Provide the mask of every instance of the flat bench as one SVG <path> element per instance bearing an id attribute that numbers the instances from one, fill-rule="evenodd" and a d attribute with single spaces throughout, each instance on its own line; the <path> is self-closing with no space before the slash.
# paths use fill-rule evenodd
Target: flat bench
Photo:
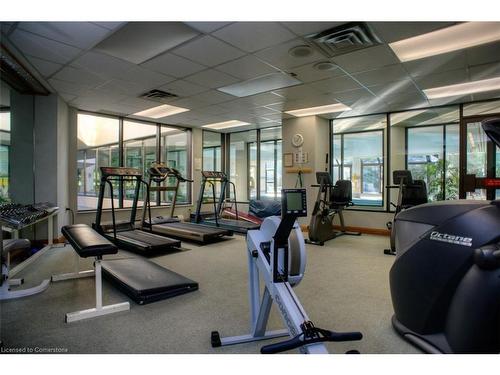
<path id="1" fill-rule="evenodd" d="M 116 304 L 103 306 L 102 301 L 102 259 L 103 255 L 115 254 L 118 252 L 118 248 L 87 225 L 83 224 L 76 224 L 74 225 L 64 226 L 61 231 L 80 258 L 95 257 L 94 270 L 80 272 L 76 272 L 52 277 L 52 281 L 58 281 L 84 277 L 95 275 L 96 307 L 71 313 L 67 313 L 65 319 L 66 323 L 77 321 L 129 310 L 130 306 L 129 302 L 124 302 Z"/>

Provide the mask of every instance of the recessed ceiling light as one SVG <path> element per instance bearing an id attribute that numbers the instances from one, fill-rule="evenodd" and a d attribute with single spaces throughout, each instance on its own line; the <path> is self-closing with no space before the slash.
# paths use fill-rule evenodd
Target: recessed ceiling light
<path id="1" fill-rule="evenodd" d="M 475 46 L 495 41 L 500 39 L 500 22 L 467 22 L 453 26 L 417 36 L 391 43 L 389 45 L 398 57 L 401 62 L 415 60 Z"/>
<path id="2" fill-rule="evenodd" d="M 278 72 L 276 73 L 271 73 L 266 75 L 241 82 L 223 87 L 217 89 L 220 91 L 238 97 L 244 97 L 283 88 L 302 84 L 302 82 L 288 74 Z"/>
<path id="3" fill-rule="evenodd" d="M 313 53 L 313 51 L 311 47 L 307 45 L 300 45 L 295 47 L 294 47 L 289 50 L 288 53 L 293 57 L 301 58 L 309 56 Z"/>
<path id="4" fill-rule="evenodd" d="M 351 108 L 341 103 L 335 103 L 335 104 L 306 108 L 287 111 L 285 113 L 298 117 L 302 117 L 306 116 L 322 114 L 329 113 L 342 112 L 351 110 Z"/>
<path id="5" fill-rule="evenodd" d="M 230 128 L 243 126 L 247 125 L 251 125 L 249 123 L 237 120 L 229 120 L 229 121 L 214 123 L 203 125 L 201 126 L 205 128 L 215 129 L 217 130 Z"/>
<path id="6" fill-rule="evenodd" d="M 338 66 L 331 62 L 327 61 L 325 62 L 319 62 L 314 65 L 313 68 L 320 71 L 330 71 L 338 68 Z"/>
<path id="7" fill-rule="evenodd" d="M 476 93 L 496 90 L 500 90 L 500 77 L 463 83 L 427 89 L 423 90 L 428 99 L 435 99 L 447 97 L 458 96 L 462 96 Z"/>
<path id="8" fill-rule="evenodd" d="M 156 119 L 177 114 L 188 111 L 190 110 L 188 109 L 165 104 L 135 113 L 133 115 L 137 116 L 148 117 Z"/>

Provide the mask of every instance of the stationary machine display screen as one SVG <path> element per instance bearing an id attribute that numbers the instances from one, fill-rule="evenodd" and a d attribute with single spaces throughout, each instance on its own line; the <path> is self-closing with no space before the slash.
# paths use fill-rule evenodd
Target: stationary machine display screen
<path id="1" fill-rule="evenodd" d="M 296 216 L 307 216 L 306 189 L 283 189 L 282 194 L 282 212 L 286 214 L 293 214 Z"/>

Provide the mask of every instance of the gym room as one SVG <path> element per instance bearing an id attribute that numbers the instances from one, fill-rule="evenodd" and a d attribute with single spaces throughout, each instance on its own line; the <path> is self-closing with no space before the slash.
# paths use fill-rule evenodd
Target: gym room
<path id="1" fill-rule="evenodd" d="M 359 12 L 321 1 L 323 8 L 284 11 L 275 3 L 264 17 L 253 4 L 242 19 L 241 9 L 188 2 L 162 16 L 127 2 L 117 14 L 112 6 L 95 5 L 76 17 L 64 11 L 54 15 L 37 3 L 27 12 L 15 4 L 1 15 L 0 64 L 0 213 L 1 229 L 0 343 L 3 363 L 16 364 L 14 354 L 58 354 L 54 363 L 68 354 L 155 354 L 153 364 L 167 354 L 236 354 L 232 356 L 201 356 L 203 362 L 212 358 L 254 358 L 243 354 L 362 354 L 357 356 L 336 356 L 317 364 L 371 367 L 369 354 L 390 354 L 391 368 L 411 359 L 417 367 L 430 362 L 424 354 L 499 354 L 500 348 L 500 22 L 495 11 L 451 12 L 438 6 L 431 19 L 424 8 L 409 18 L 400 3 L 390 15 L 367 1 Z M 491 360 L 492 356 L 469 356 L 465 366 Z"/>

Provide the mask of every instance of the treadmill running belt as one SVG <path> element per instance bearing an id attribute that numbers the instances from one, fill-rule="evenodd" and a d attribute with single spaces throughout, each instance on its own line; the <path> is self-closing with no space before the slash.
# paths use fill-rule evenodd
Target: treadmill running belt
<path id="1" fill-rule="evenodd" d="M 161 300 L 197 290 L 198 290 L 198 283 L 181 275 L 167 269 L 147 259 L 135 258 L 115 259 L 101 262 L 104 277 L 123 291 L 138 304 L 144 304 Z"/>
<path id="2" fill-rule="evenodd" d="M 220 238 L 220 237 L 232 235 L 231 231 L 225 229 L 197 224 L 182 222 L 178 222 L 174 223 L 169 223 L 153 225 L 152 230 L 155 233 L 159 233 L 165 235 L 201 242 L 204 242 Z"/>
<path id="3" fill-rule="evenodd" d="M 116 242 L 113 233 L 107 233 L 107 238 L 119 246 L 126 248 L 128 250 L 154 251 L 163 250 L 174 247 L 180 247 L 181 244 L 179 240 L 171 239 L 151 233 L 139 230 L 132 230 L 128 231 L 116 232 Z"/>

